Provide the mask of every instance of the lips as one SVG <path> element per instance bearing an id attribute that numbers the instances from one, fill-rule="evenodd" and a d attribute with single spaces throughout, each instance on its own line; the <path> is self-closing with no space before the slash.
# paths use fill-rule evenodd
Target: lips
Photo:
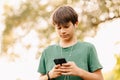
<path id="1" fill-rule="evenodd" d="M 64 38 L 68 37 L 68 35 L 61 35 L 62 38 Z"/>

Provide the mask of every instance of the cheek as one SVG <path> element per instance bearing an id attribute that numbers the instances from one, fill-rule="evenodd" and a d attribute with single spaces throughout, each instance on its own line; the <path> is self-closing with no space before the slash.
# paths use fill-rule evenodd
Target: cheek
<path id="1" fill-rule="evenodd" d="M 56 32 L 59 36 L 60 32 L 60 31 L 56 29 Z"/>
<path id="2" fill-rule="evenodd" d="M 69 32 L 72 33 L 75 31 L 73 29 L 69 29 Z"/>
<path id="3" fill-rule="evenodd" d="M 73 35 L 74 35 L 75 30 L 74 32 L 74 30 L 70 30 L 70 34 Z"/>

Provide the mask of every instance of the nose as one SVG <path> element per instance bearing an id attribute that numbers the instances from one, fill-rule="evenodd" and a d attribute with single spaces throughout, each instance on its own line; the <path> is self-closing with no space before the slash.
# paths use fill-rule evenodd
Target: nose
<path id="1" fill-rule="evenodd" d="M 62 27 L 61 29 L 61 33 L 63 34 L 67 33 L 66 32 L 65 28 Z"/>

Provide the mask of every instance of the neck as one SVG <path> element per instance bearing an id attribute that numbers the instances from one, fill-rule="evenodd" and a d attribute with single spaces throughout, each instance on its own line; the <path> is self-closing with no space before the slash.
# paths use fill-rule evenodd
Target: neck
<path id="1" fill-rule="evenodd" d="M 73 45 L 77 43 L 77 38 L 76 37 L 71 40 L 67 41 L 62 41 L 61 39 L 60 43 L 60 46 L 65 48 L 66 47 L 72 46 Z"/>

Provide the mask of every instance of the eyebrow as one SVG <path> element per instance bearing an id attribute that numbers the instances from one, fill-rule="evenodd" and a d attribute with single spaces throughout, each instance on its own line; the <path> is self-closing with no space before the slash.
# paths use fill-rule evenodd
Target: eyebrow
<path id="1" fill-rule="evenodd" d="M 54 26 L 59 27 L 64 26 L 62 27 L 66 26 L 69 26 L 70 24 L 71 23 L 68 23 L 64 24 L 57 24 Z"/>

